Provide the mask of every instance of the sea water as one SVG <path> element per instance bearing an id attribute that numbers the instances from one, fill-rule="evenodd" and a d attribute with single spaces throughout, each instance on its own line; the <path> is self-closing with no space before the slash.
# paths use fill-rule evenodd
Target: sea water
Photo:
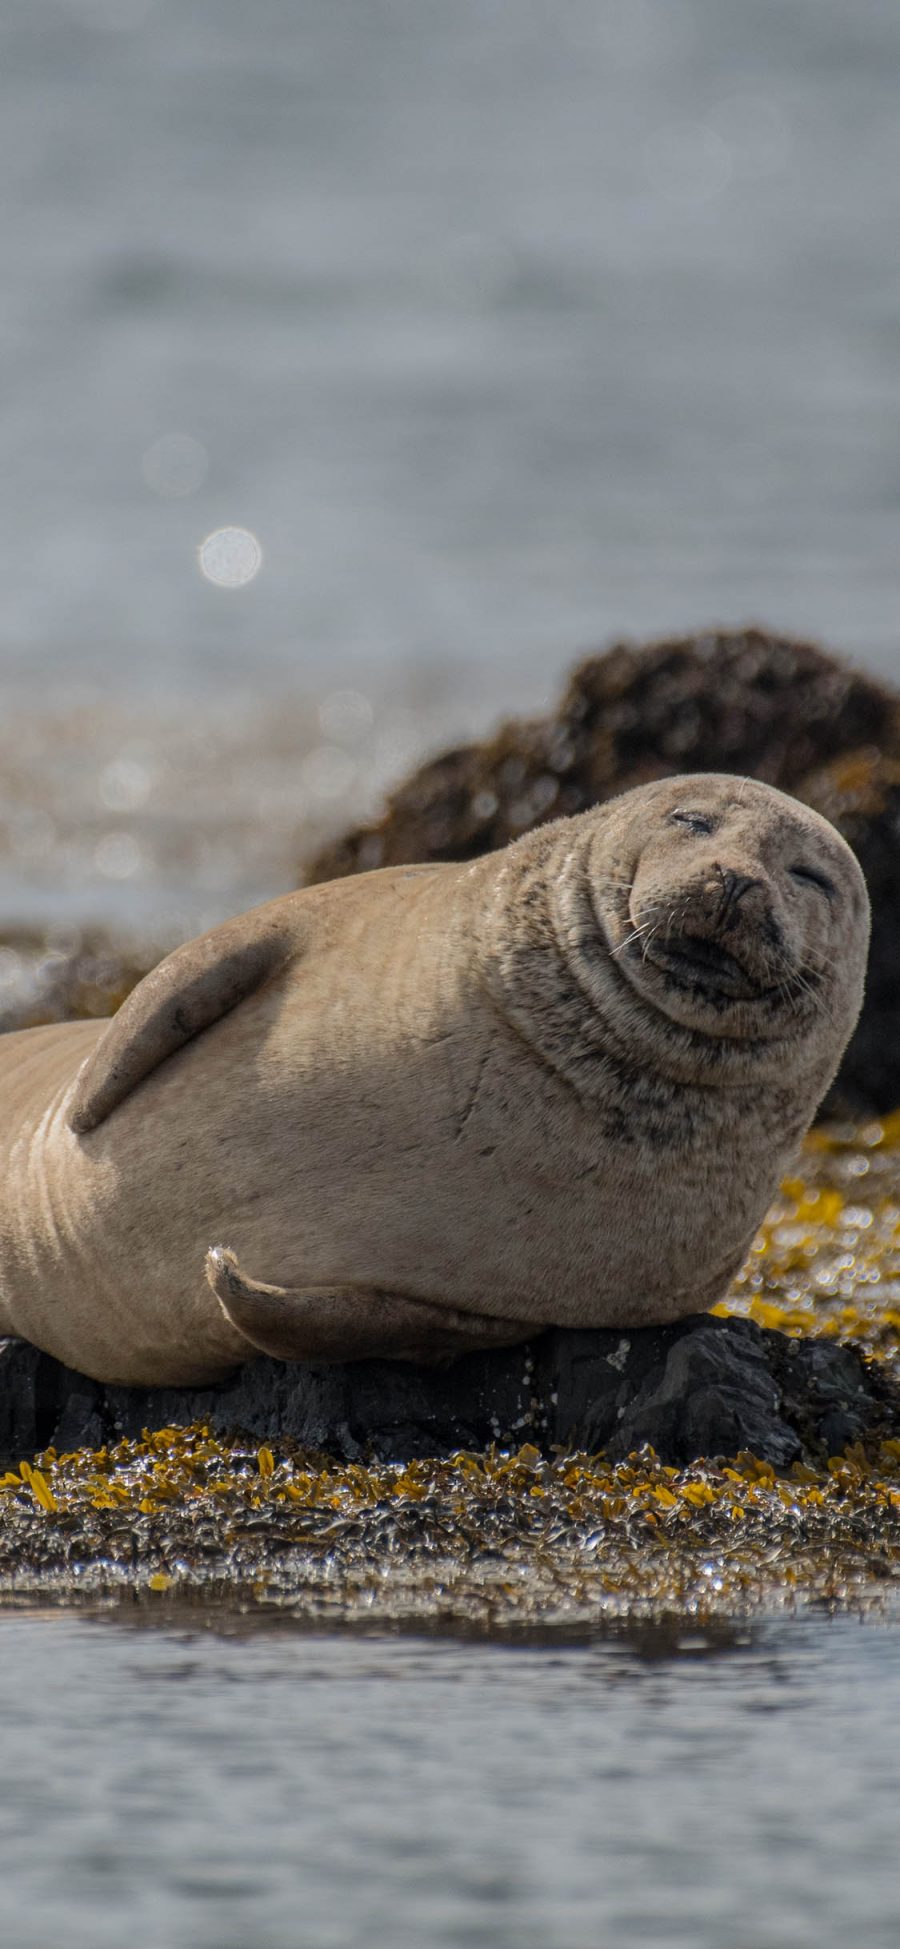
<path id="1" fill-rule="evenodd" d="M 129 1940 L 151 1949 L 573 1949 L 896 1949 L 900 1926 L 897 1842 L 900 1631 L 843 1616 L 701 1628 L 687 1620 L 610 1637 L 533 1636 L 521 1642 L 314 1635 L 289 1627 L 259 1634 L 235 1617 L 205 1629 L 155 1629 L 61 1615 L 0 1620 L 0 1718 L 5 1786 L 0 1807 L 0 1923 L 5 1949 L 116 1949 Z"/>

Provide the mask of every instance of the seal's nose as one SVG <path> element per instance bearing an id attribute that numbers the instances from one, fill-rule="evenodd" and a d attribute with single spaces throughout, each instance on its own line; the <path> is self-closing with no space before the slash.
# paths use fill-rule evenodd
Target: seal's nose
<path id="1" fill-rule="evenodd" d="M 730 924 L 736 908 L 747 893 L 762 884 L 757 878 L 717 864 L 715 868 L 716 879 L 711 881 L 706 890 L 708 894 L 717 896 L 719 904 L 717 919 L 723 929 Z"/>

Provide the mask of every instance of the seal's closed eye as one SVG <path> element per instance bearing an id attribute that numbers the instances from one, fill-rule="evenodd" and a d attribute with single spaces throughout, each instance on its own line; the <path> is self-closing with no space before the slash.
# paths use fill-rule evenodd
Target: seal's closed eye
<path id="1" fill-rule="evenodd" d="M 719 821 L 715 817 L 705 813 L 677 808 L 669 813 L 667 823 L 683 826 L 698 836 L 711 836 L 717 828 Z"/>
<path id="2" fill-rule="evenodd" d="M 792 866 L 788 869 L 790 876 L 801 883 L 810 885 L 831 899 L 836 898 L 837 890 L 832 881 L 822 871 L 801 864 Z"/>

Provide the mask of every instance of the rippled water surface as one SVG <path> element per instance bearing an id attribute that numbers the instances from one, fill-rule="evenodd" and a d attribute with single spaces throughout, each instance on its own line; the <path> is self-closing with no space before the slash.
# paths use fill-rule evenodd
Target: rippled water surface
<path id="1" fill-rule="evenodd" d="M 525 1643 L 310 1636 L 287 1630 L 244 1637 L 235 1619 L 222 1631 L 132 1629 L 110 1622 L 15 1616 L 0 1621 L 0 1708 L 6 1788 L 0 1813 L 3 1940 L 13 1949 L 105 1949 L 130 1938 L 148 1949 L 346 1949 L 363 1942 L 371 1949 L 619 1949 L 814 1949 L 895 1949 L 900 1927 L 897 1839 L 900 1631 L 828 1619 L 706 1632 L 672 1625 L 604 1641 Z"/>

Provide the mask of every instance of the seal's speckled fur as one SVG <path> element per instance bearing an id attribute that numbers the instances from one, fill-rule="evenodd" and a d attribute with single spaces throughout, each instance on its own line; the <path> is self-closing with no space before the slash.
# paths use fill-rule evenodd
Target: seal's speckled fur
<path id="1" fill-rule="evenodd" d="M 529 1336 L 545 1325 L 631 1325 L 674 1319 L 721 1297 L 834 1070 L 861 1006 L 869 905 L 855 858 L 827 822 L 767 786 L 709 774 L 656 783 L 573 819 L 556 822 L 471 865 L 392 869 L 288 895 L 177 951 L 135 990 L 111 1025 L 71 1024 L 0 1039 L 0 1130 L 7 1150 L 0 1232 L 0 1330 L 20 1335 L 103 1381 L 190 1384 L 229 1370 L 257 1347 L 287 1357 L 345 1359 L 377 1353 L 426 1359 Z"/>

